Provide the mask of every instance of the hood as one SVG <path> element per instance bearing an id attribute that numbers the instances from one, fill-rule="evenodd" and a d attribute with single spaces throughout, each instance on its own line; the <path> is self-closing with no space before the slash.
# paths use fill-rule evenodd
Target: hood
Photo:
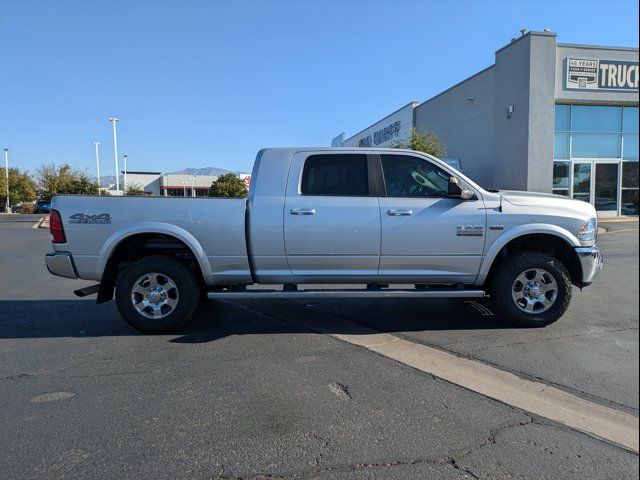
<path id="1" fill-rule="evenodd" d="M 558 200 L 573 200 L 569 198 L 559 195 L 545 193 L 522 191 L 514 191 L 502 190 L 498 192 L 504 199 L 513 204 L 518 205 L 536 205 L 538 204 L 543 205 L 547 204 L 549 200 L 557 201 Z"/>
<path id="2" fill-rule="evenodd" d="M 596 217 L 596 212 L 593 206 L 589 203 L 579 200 L 573 199 L 560 195 L 523 191 L 500 191 L 498 195 L 502 195 L 504 201 L 514 205 L 521 206 L 543 207 L 568 210 L 588 216 L 589 218 Z"/>

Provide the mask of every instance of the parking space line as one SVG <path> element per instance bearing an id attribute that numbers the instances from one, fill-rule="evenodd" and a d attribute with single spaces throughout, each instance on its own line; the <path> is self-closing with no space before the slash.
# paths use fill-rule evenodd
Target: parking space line
<path id="1" fill-rule="evenodd" d="M 333 336 L 349 343 L 362 346 L 374 352 L 478 393 L 529 412 L 549 419 L 638 452 L 638 436 L 639 432 L 638 417 L 585 400 L 546 384 L 523 379 L 513 374 L 474 360 L 463 358 L 441 350 L 401 339 L 396 342 L 379 345 L 369 344 L 368 335 L 339 335 Z"/>
<path id="2" fill-rule="evenodd" d="M 39 227 L 42 223 L 44 221 L 45 217 L 41 217 L 33 224 L 31 228 L 39 228 Z"/>
<path id="3" fill-rule="evenodd" d="M 262 303 L 261 311 L 351 344 L 362 347 L 403 364 L 498 401 L 551 420 L 635 452 L 639 452 L 639 420 L 636 416 L 586 400 L 542 382 L 523 379 L 514 374 L 476 360 L 460 357 L 448 352 L 404 339 L 388 333 L 383 333 L 333 316 L 321 310 L 307 308 L 296 302 L 288 302 L 295 311 L 283 318 L 278 307 L 272 310 Z"/>

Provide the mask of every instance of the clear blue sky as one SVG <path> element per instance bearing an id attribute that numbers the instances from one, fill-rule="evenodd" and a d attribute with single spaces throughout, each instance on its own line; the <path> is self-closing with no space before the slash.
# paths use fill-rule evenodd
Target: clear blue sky
<path id="1" fill-rule="evenodd" d="M 102 142 L 102 175 L 113 175 L 113 148 L 108 116 L 119 115 L 119 152 L 129 154 L 129 170 L 173 171 L 185 167 L 216 166 L 248 172 L 258 148 L 269 146 L 328 145 L 331 138 L 343 131 L 350 135 L 412 100 L 422 101 L 493 63 L 495 50 L 508 43 L 523 28 L 558 32 L 558 42 L 638 46 L 638 1 L 630 1 L 402 1 L 167 1 L 126 0 L 58 1 L 0 0 L 0 146 L 9 146 L 12 163 L 33 171 L 40 163 L 67 163 L 94 173 L 93 139 Z"/>

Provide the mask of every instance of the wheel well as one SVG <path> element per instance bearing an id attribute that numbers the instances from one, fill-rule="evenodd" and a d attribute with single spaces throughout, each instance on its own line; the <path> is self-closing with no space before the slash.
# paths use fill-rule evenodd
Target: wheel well
<path id="1" fill-rule="evenodd" d="M 129 236 L 120 242 L 113 250 L 107 262 L 101 278 L 100 286 L 97 297 L 97 303 L 102 303 L 113 299 L 115 284 L 119 272 L 132 262 L 149 255 L 169 255 L 175 257 L 187 265 L 194 274 L 197 281 L 204 285 L 204 279 L 197 258 L 189 246 L 179 239 L 168 234 L 154 233 L 143 233 Z"/>
<path id="2" fill-rule="evenodd" d="M 582 279 L 582 268 L 578 257 L 573 247 L 563 239 L 555 235 L 549 234 L 528 234 L 516 238 L 507 243 L 500 251 L 495 258 L 485 281 L 486 284 L 489 284 L 499 265 L 512 254 L 519 251 L 536 251 L 545 253 L 558 259 L 566 267 L 570 274 L 572 283 L 579 286 Z"/>

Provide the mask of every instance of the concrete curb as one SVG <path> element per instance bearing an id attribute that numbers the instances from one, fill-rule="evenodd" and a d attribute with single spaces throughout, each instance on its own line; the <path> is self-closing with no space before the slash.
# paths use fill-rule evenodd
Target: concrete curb
<path id="1" fill-rule="evenodd" d="M 622 223 L 627 222 L 634 223 L 638 223 L 639 219 L 638 217 L 626 217 L 622 218 L 606 218 L 598 219 L 598 223 Z"/>

